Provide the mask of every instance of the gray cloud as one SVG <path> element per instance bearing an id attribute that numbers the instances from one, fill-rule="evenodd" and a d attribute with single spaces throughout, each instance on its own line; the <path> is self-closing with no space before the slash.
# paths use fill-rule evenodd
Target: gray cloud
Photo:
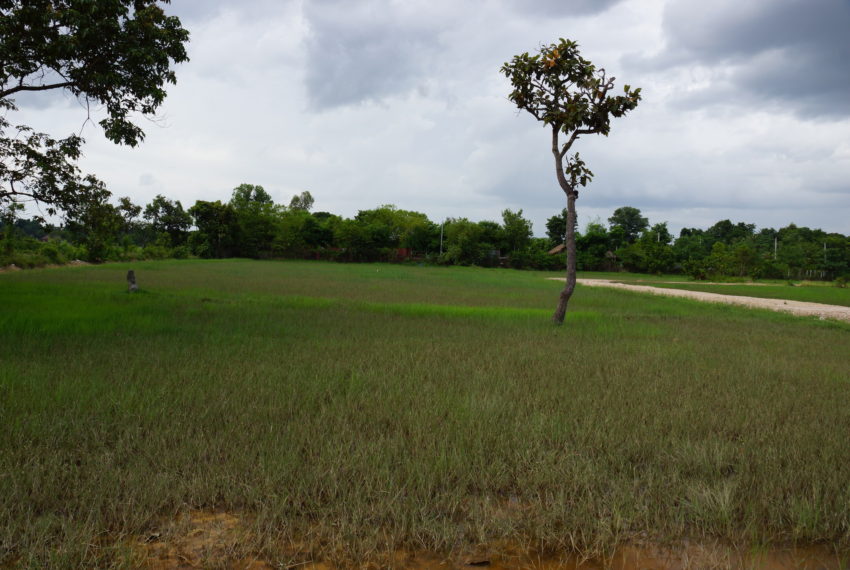
<path id="1" fill-rule="evenodd" d="M 59 88 L 42 91 L 21 91 L 13 95 L 12 99 L 17 107 L 21 109 L 43 110 L 52 107 L 64 107 L 81 106 L 85 109 L 86 104 L 84 99 L 79 100 L 66 89 Z M 60 83 L 64 81 L 61 75 L 48 69 L 42 74 L 34 74 L 25 78 L 24 83 L 34 86 Z"/>
<path id="2" fill-rule="evenodd" d="M 776 227 L 792 223 L 848 233 L 850 198 L 850 115 L 826 121 L 828 109 L 844 109 L 849 56 L 841 33 L 847 11 L 838 0 L 714 0 L 702 3 L 671 0 L 542 1 L 362 0 L 347 3 L 339 0 L 175 0 L 168 10 L 180 16 L 191 33 L 190 61 L 180 66 L 162 110 L 166 123 L 144 124 L 148 140 L 137 148 L 117 147 L 100 135 L 98 126 L 87 126 L 82 170 L 101 176 L 115 196 L 127 195 L 142 205 L 160 193 L 189 206 L 196 200 L 229 199 L 232 188 L 243 182 L 262 184 L 279 203 L 306 189 L 316 197 L 316 208 L 348 216 L 383 203 L 424 212 L 437 222 L 448 216 L 498 220 L 503 208 L 522 209 L 542 236 L 546 219 L 565 205 L 555 179 L 547 129 L 508 102 L 509 83 L 497 70 L 509 57 L 564 36 L 579 41 L 584 56 L 612 71 L 619 81 L 644 87 L 644 100 L 636 111 L 616 121 L 610 137 L 583 137 L 575 147 L 597 175 L 578 201 L 581 228 L 596 216 L 604 223 L 617 206 L 638 206 L 653 222 L 668 221 L 673 232 L 682 227 L 708 227 L 722 218 Z M 78 131 L 86 115 L 71 98 L 51 104 L 40 98 L 8 117 L 57 136 Z M 623 55 L 640 50 L 657 55 L 623 60 Z"/>
<path id="3" fill-rule="evenodd" d="M 58 108 L 62 107 L 69 108 L 80 105 L 85 109 L 85 102 L 80 102 L 67 91 L 60 89 L 37 92 L 19 92 L 12 98 L 16 106 L 21 109 L 44 110 L 51 107 Z"/>
<path id="4" fill-rule="evenodd" d="M 267 17 L 271 12 L 280 11 L 292 2 L 292 0 L 252 0 L 235 3 L 231 0 L 171 0 L 171 6 L 166 8 L 167 13 L 177 15 L 185 25 L 200 22 L 214 18 L 225 11 L 231 11 L 246 20 Z"/>
<path id="5" fill-rule="evenodd" d="M 404 93 L 422 86 L 423 77 L 440 43 L 438 30 L 426 20 L 418 18 L 416 11 L 407 9 L 402 5 L 371 0 L 354 4 L 341 0 L 326 0 L 319 2 L 309 2 L 304 5 L 304 13 L 310 32 L 307 41 L 306 84 L 311 106 L 321 109 L 378 100 L 388 96 Z"/>
<path id="6" fill-rule="evenodd" d="M 622 2 L 624 0 L 541 0 L 530 2 L 523 0 L 507 0 L 508 6 L 521 13 L 537 16 L 558 17 L 567 17 L 584 16 L 604 12 L 613 6 Z"/>
<path id="7" fill-rule="evenodd" d="M 718 61 L 737 56 L 747 57 L 772 49 L 815 48 L 825 54 L 837 47 L 847 48 L 848 44 L 846 31 L 850 12 L 850 5 L 843 0 L 751 0 L 747 3 L 724 1 L 698 4 L 683 0 L 674 0 L 667 5 L 663 24 L 665 33 L 674 47 L 688 51 L 701 61 Z"/>
<path id="8" fill-rule="evenodd" d="M 647 58 L 627 58 L 626 62 L 638 69 L 661 72 L 674 67 L 703 67 L 714 72 L 711 83 L 681 98 L 680 103 L 689 108 L 700 108 L 710 104 L 772 105 L 808 117 L 833 117 L 850 115 L 850 36 L 850 2 L 842 0 L 753 0 L 746 2 L 723 0 L 696 4 L 687 0 L 672 0 L 665 8 L 663 27 L 666 46 L 660 54 Z"/>

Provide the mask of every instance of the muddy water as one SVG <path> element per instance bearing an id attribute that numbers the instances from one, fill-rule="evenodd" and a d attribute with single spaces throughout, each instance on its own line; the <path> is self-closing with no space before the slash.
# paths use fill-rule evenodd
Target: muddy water
<path id="1" fill-rule="evenodd" d="M 831 570 L 850 569 L 850 552 L 839 556 L 829 547 L 811 547 L 749 551 L 740 551 L 716 544 L 683 543 L 673 548 L 646 544 L 622 546 L 606 559 L 582 559 L 571 554 L 539 556 L 520 545 L 506 542 L 482 546 L 464 553 L 444 554 L 429 552 L 398 551 L 376 556 L 374 560 L 358 563 L 305 562 L 303 555 L 293 557 L 291 564 L 273 564 L 246 553 L 244 548 L 253 541 L 242 518 L 230 513 L 196 511 L 163 525 L 162 530 L 145 537 L 138 537 L 135 547 L 141 558 L 142 567 L 161 570 L 181 568 L 229 568 L 243 570 L 261 570 L 281 567 L 296 570 L 330 570 L 347 568 L 372 569 L 391 568 L 417 570 L 442 570 L 487 568 L 491 570 L 533 569 L 540 570 L 692 570 L 722 569 L 783 570 Z"/>

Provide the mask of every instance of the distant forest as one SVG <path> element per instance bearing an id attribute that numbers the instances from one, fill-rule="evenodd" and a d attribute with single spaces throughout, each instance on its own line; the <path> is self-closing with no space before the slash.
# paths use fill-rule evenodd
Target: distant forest
<path id="1" fill-rule="evenodd" d="M 225 258 L 229 257 L 315 259 L 349 262 L 409 262 L 548 270 L 561 270 L 565 265 L 563 246 L 566 220 L 565 210 L 550 217 L 546 225 L 547 238 L 533 238 L 531 222 L 520 211 L 503 210 L 501 221 L 471 221 L 462 217 L 446 219 L 442 224 L 431 221 L 425 214 L 388 205 L 361 211 L 351 219 L 326 212 L 313 212 L 313 197 L 307 192 L 294 196 L 288 205 L 276 204 L 262 186 L 243 184 L 235 189 L 229 202 L 199 200 L 190 208 L 160 195 L 143 207 L 124 197 L 110 204 L 108 193 L 65 213 L 62 226 L 54 227 L 37 218 L 18 218 L 19 207 L 9 209 L 0 215 L 0 266 L 33 267 L 50 264 L 62 264 L 77 259 L 93 262 L 172 258 Z M 850 237 L 791 224 L 777 230 L 723 219 L 707 229 L 685 228 L 675 238 L 664 223 L 651 224 L 636 207 L 622 207 L 613 212 L 606 225 L 597 221 L 579 229 L 577 262 L 578 270 L 629 271 L 647 273 L 682 273 L 697 279 L 752 278 L 847 280 L 850 272 Z"/>

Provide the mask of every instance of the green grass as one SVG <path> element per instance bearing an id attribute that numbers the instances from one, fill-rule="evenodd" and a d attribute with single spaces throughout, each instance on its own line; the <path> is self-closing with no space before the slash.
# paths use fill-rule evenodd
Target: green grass
<path id="1" fill-rule="evenodd" d="M 253 540 L 239 547 L 281 564 L 291 559 L 291 544 L 299 544 L 306 555 L 344 559 L 402 547 L 443 551 L 500 539 L 524 540 L 543 548 L 599 552 L 645 532 L 660 540 L 712 538 L 739 544 L 823 543 L 850 550 L 850 325 L 606 289 L 578 288 L 563 328 L 548 324 L 561 285 L 533 272 L 408 266 L 236 261 L 183 261 L 133 263 L 142 292 L 128 296 L 122 264 L 0 274 L 0 559 L 35 568 L 134 565 L 127 539 L 154 531 L 168 517 L 187 509 L 218 509 L 250 515 Z"/>
<path id="2" fill-rule="evenodd" d="M 709 283 L 697 281 L 688 281 L 688 276 L 678 275 L 658 275 L 612 272 L 579 272 L 578 278 L 605 279 L 623 283 L 715 293 L 720 294 L 800 301 L 845 306 L 850 306 L 850 288 L 838 288 L 832 282 L 812 281 L 795 282 L 792 287 L 787 280 L 761 280 L 750 284 L 732 283 Z"/>
<path id="3" fill-rule="evenodd" d="M 814 285 L 802 285 L 790 286 L 786 284 L 768 284 L 740 285 L 731 284 L 716 285 L 695 283 L 673 283 L 654 282 L 645 284 L 657 287 L 683 289 L 694 291 L 702 291 L 720 294 L 800 301 L 845 306 L 850 306 L 850 288 L 839 288 L 834 286 Z"/>
<path id="4" fill-rule="evenodd" d="M 649 274 L 622 272 L 581 271 L 577 274 L 579 278 L 598 279 L 607 279 L 625 283 L 642 282 L 687 281 L 689 277 L 679 274 Z M 563 278 L 563 271 L 558 276 Z"/>

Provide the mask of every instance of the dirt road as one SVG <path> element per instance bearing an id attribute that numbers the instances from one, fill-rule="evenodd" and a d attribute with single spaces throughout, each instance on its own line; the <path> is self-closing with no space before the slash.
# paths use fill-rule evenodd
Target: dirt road
<path id="1" fill-rule="evenodd" d="M 604 279 L 577 279 L 578 283 L 586 286 L 597 287 L 607 287 L 667 296 L 687 298 L 709 302 L 724 303 L 785 312 L 801 316 L 817 316 L 823 319 L 835 319 L 850 322 L 850 307 L 788 300 L 762 298 L 721 294 L 677 289 L 662 288 L 643 285 L 626 284 Z M 554 280 L 564 281 L 564 278 L 550 278 Z"/>

